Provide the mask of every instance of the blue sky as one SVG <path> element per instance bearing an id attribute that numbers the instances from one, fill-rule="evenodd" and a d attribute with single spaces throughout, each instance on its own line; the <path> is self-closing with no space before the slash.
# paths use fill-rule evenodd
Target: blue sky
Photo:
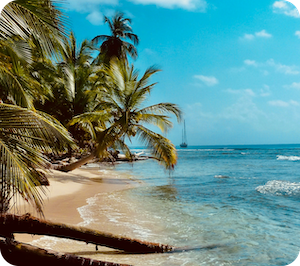
<path id="1" fill-rule="evenodd" d="M 121 11 L 131 18 L 133 31 L 140 37 L 140 43 L 137 47 L 139 56 L 134 64 L 142 73 L 148 67 L 155 64 L 160 67 L 163 71 L 155 75 L 152 81 L 158 83 L 148 103 L 171 102 L 178 104 L 183 110 L 187 128 L 188 141 L 190 145 L 268 144 L 283 143 L 300 143 L 300 18 L 297 9 L 290 3 L 285 1 L 255 0 L 249 1 L 223 0 L 67 0 L 66 9 L 71 26 L 78 40 L 89 39 L 101 34 L 109 34 L 108 26 L 103 23 L 103 15 L 112 16 L 116 10 Z M 173 128 L 167 135 L 175 145 L 179 145 L 181 141 L 182 124 L 175 123 Z"/>

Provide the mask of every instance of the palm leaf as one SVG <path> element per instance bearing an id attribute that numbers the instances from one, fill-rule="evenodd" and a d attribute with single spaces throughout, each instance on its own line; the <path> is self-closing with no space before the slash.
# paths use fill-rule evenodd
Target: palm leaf
<path id="1" fill-rule="evenodd" d="M 42 188 L 37 186 L 41 184 L 38 178 L 42 175 L 36 169 L 45 170 L 49 165 L 42 152 L 55 152 L 65 146 L 63 144 L 68 143 L 72 145 L 72 140 L 70 136 L 67 132 L 57 121 L 46 119 L 47 115 L 40 115 L 35 112 L 14 105 L 0 104 L 0 168 L 1 180 L 0 185 L 2 189 L 1 200 L 6 197 L 16 196 L 20 196 L 34 206 L 38 212 L 42 212 L 42 198 L 41 194 L 46 191 Z"/>
<path id="2" fill-rule="evenodd" d="M 145 144 L 150 151 L 153 157 L 166 167 L 166 168 L 173 169 L 177 161 L 177 154 L 175 146 L 171 143 L 171 141 L 161 135 L 150 130 L 140 125 L 138 126 L 137 127 L 137 135 L 141 142 Z"/>
<path id="3" fill-rule="evenodd" d="M 143 114 L 152 113 L 159 113 L 161 114 L 170 113 L 174 114 L 177 118 L 178 122 L 180 122 L 182 118 L 182 113 L 180 109 L 176 104 L 170 103 L 161 103 L 153 105 L 152 105 L 139 110 L 139 113 Z"/>

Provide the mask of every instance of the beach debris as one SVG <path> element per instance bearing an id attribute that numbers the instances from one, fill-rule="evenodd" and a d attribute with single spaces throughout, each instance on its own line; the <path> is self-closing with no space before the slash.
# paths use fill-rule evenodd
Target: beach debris
<path id="1" fill-rule="evenodd" d="M 23 233 L 39 235 L 44 235 L 70 239 L 107 247 L 125 251 L 125 252 L 142 254 L 147 253 L 162 253 L 171 251 L 175 248 L 173 246 L 139 240 L 113 234 L 90 229 L 83 227 L 68 225 L 60 223 L 56 223 L 49 221 L 40 219 L 27 214 L 20 216 L 12 214 L 2 214 L 0 217 L 0 236 L 6 237 L 8 233 Z"/>

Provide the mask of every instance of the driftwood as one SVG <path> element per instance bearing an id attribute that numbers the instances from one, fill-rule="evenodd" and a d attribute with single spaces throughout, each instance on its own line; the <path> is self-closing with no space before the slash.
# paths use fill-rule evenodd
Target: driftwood
<path id="1" fill-rule="evenodd" d="M 88 266 L 86 265 L 95 266 L 130 266 L 126 264 L 120 264 L 109 262 L 105 262 L 77 256 L 70 254 L 65 254 L 47 250 L 43 249 L 27 244 L 23 243 L 10 239 L 0 239 L 0 247 L 2 255 L 4 259 L 13 265 L 20 266 L 84 266 Z"/>
<path id="2" fill-rule="evenodd" d="M 0 215 L 0 235 L 4 237 L 11 237 L 12 234 L 17 233 L 23 233 L 39 235 L 45 235 L 71 239 L 102 246 L 104 246 L 133 253 L 161 253 L 174 250 L 172 246 L 138 240 L 115 235 L 95 230 L 88 229 L 84 227 L 73 226 L 59 223 L 55 223 L 30 216 L 29 214 L 20 216 L 9 214 Z"/>

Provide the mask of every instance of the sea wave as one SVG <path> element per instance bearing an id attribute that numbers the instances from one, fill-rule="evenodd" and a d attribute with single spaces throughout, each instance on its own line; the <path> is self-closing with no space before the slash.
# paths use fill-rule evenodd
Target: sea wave
<path id="1" fill-rule="evenodd" d="M 216 175 L 213 177 L 218 178 L 230 178 L 230 176 L 224 175 Z"/>
<path id="2" fill-rule="evenodd" d="M 277 160 L 283 160 L 294 161 L 298 161 L 300 160 L 300 156 L 291 156 L 277 155 Z"/>
<path id="3" fill-rule="evenodd" d="M 271 180 L 273 181 L 268 181 L 265 185 L 256 187 L 256 191 L 257 191 L 263 194 L 272 194 L 280 196 L 300 196 L 300 183 L 296 182 L 283 181 L 275 180 Z"/>

